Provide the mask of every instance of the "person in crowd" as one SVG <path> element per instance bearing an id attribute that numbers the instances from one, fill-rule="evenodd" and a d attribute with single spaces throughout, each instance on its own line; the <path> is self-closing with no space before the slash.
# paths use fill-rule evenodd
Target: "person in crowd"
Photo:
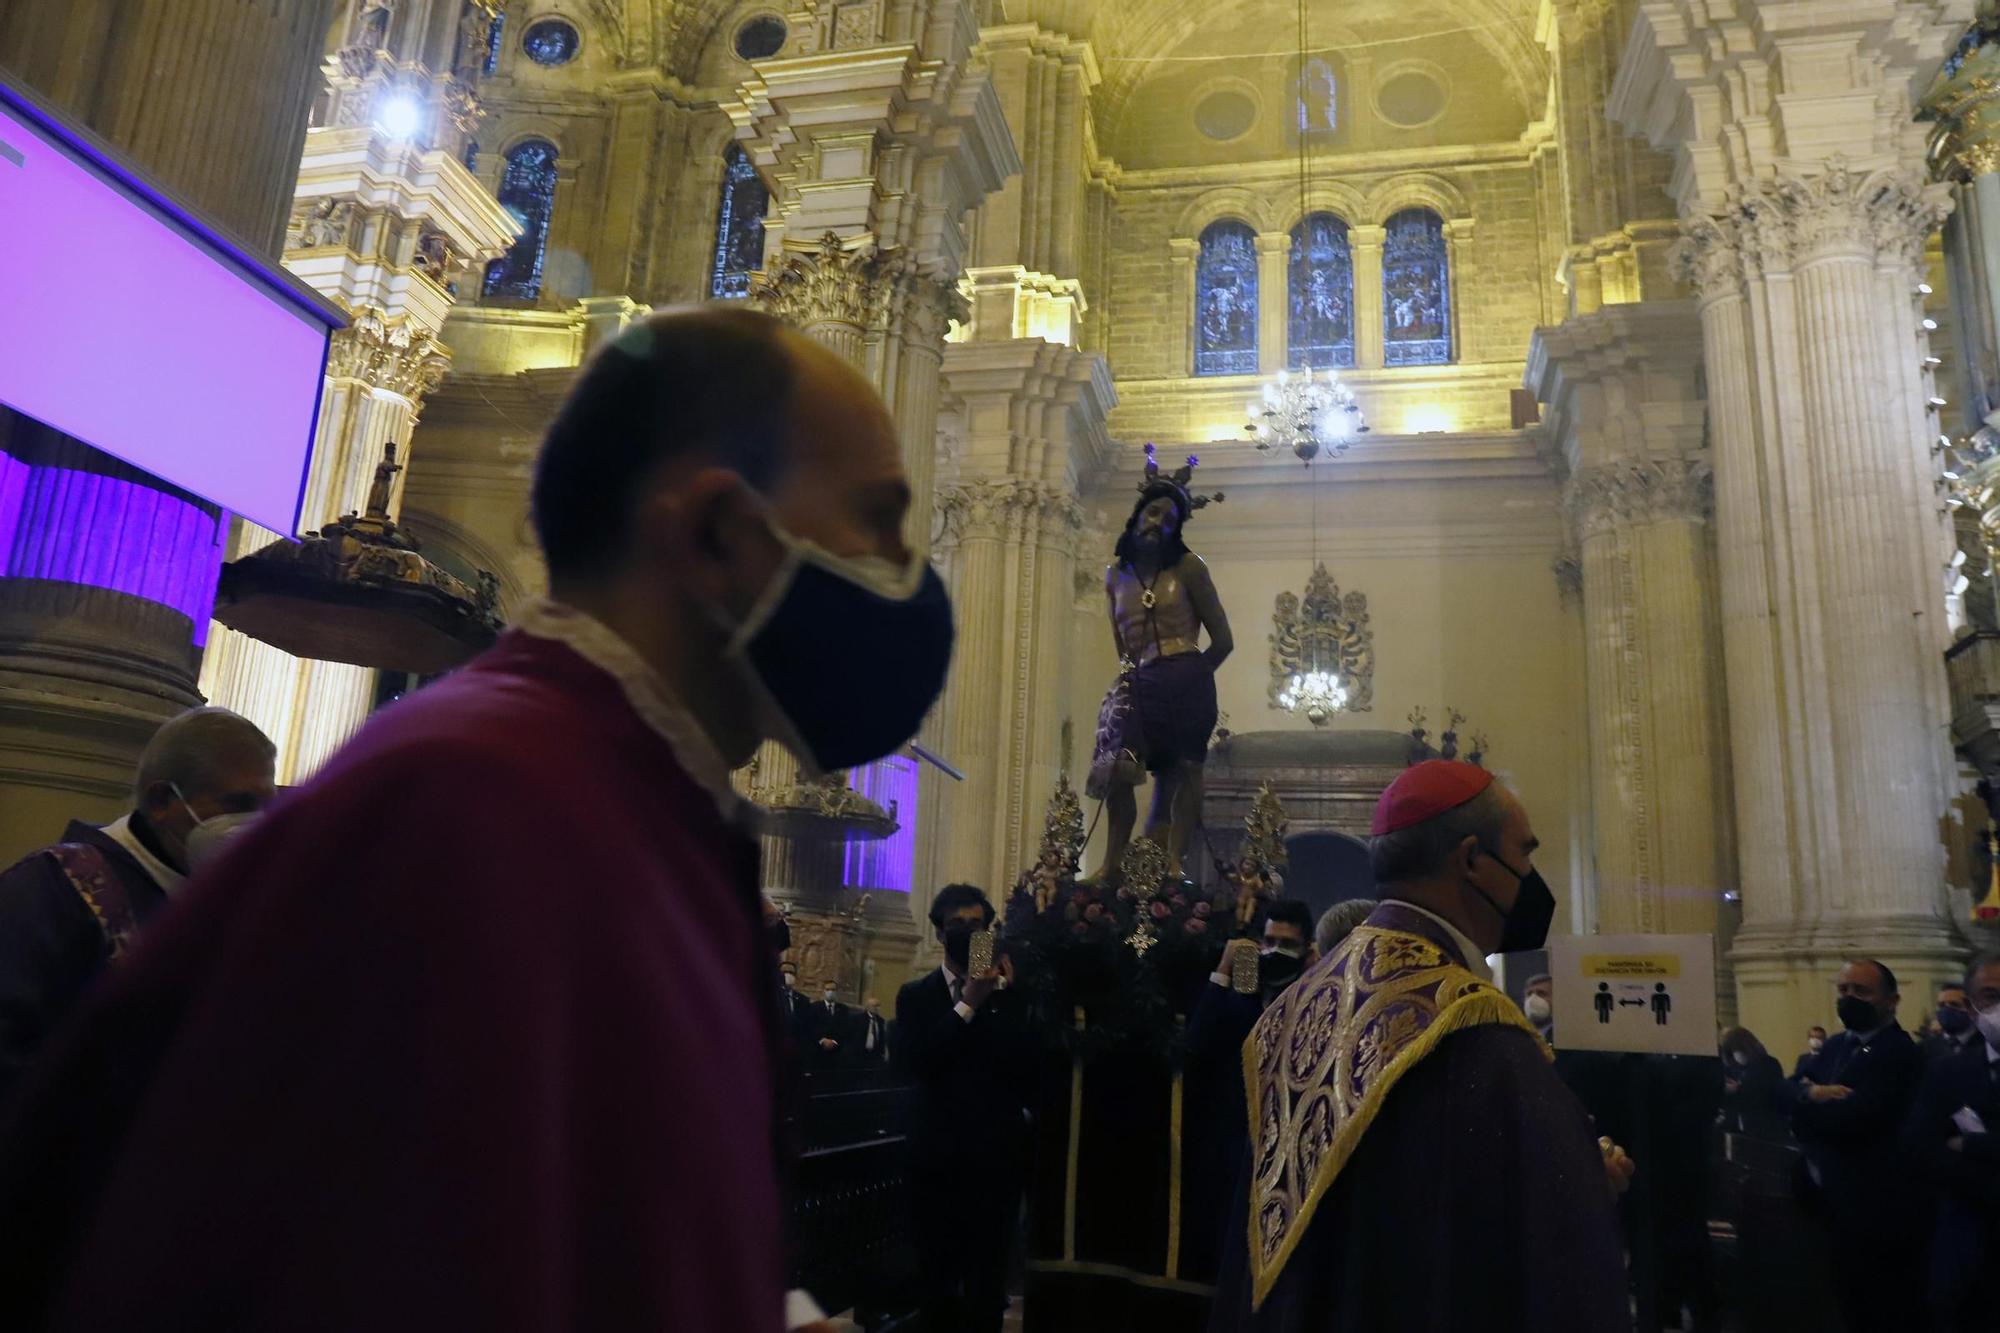
<path id="1" fill-rule="evenodd" d="M 1580 1105 L 1558 1079 L 1531 1024 L 1492 982 L 1486 956 L 1542 947 L 1556 902 L 1532 862 L 1538 843 L 1526 811 L 1484 768 L 1438 759 L 1409 768 L 1385 791 L 1374 813 L 1370 859 L 1383 901 L 1362 926 L 1265 1011 L 1246 1045 L 1245 1067 L 1260 1071 L 1246 1097 L 1251 1143 L 1211 1329 L 1260 1331 L 1530 1329 L 1606 1333 L 1631 1327 L 1611 1167 Z"/>
<path id="2" fill-rule="evenodd" d="M 1815 1061 L 1826 1045 L 1827 1039 L 1826 1028 L 1815 1025 L 1807 1030 L 1805 1050 L 1796 1058 L 1791 1075 L 1793 1081 L 1804 1077 L 1806 1069 Z"/>
<path id="3" fill-rule="evenodd" d="M 1723 1109 L 1726 1126 L 1738 1132 L 1765 1139 L 1783 1139 L 1784 1125 L 1780 1105 L 1785 1080 L 1783 1066 L 1747 1028 L 1729 1028 L 1720 1039 L 1719 1048 L 1724 1070 Z"/>
<path id="4" fill-rule="evenodd" d="M 1936 1193 L 1938 1203 L 1927 1289 L 1932 1333 L 1986 1333 L 1997 1325 L 1992 1276 L 2000 1271 L 2000 953 L 1976 957 L 1961 989 L 1974 1015 L 1975 1040 L 1927 1066 L 1904 1136 L 1908 1158 L 1919 1166 Z"/>
<path id="5" fill-rule="evenodd" d="M 130 812 L 102 828 L 72 821 L 59 842 L 31 853 L 0 875 L 0 1098 L 15 1085 L 24 1069 L 110 961 L 122 957 L 137 932 L 202 864 L 266 805 L 275 795 L 275 746 L 253 723 L 223 708 L 196 708 L 169 719 L 153 736 L 139 758 Z"/>
<path id="6" fill-rule="evenodd" d="M 1253 1024 L 1266 1007 L 1319 958 L 1316 947 L 1310 940 L 1314 925 L 1310 907 L 1298 899 L 1278 899 L 1268 907 L 1257 960 L 1257 992 L 1240 994 L 1235 988 L 1236 952 L 1226 945 L 1189 1017 L 1186 1036 L 1190 1058 L 1219 1062 L 1235 1074 L 1233 1103 L 1240 1105 L 1241 1069 L 1237 1056 Z"/>
<path id="7" fill-rule="evenodd" d="M 895 424 L 865 377 L 831 352 L 757 312 L 711 307 L 637 320 L 584 366 L 545 437 L 532 484 L 533 521 L 551 586 L 481 658 L 378 715 L 309 783 L 244 835 L 92 1000 L 62 1055 L 36 1070 L 0 1151 L 0 1328 L 61 1330 L 496 1329 L 648 1328 L 774 1333 L 788 1323 L 774 1105 L 777 1014 L 756 879 L 757 849 L 728 773 L 776 738 L 810 770 L 839 770 L 890 753 L 914 733 L 942 686 L 953 638 L 949 600 L 929 563 L 904 545 L 909 490 Z"/>
<path id="8" fill-rule="evenodd" d="M 1946 981 L 1938 987 L 1932 1022 L 1934 1030 L 1927 1031 L 1922 1043 L 1927 1063 L 1950 1058 L 1977 1044 L 1979 1036 L 1975 1021 L 1975 1016 L 1964 985 L 1955 981 Z"/>
<path id="9" fill-rule="evenodd" d="M 1523 1012 L 1546 1045 L 1553 1047 L 1553 979 L 1549 973 L 1540 973 L 1529 977 L 1524 987 Z"/>
<path id="10" fill-rule="evenodd" d="M 802 1052 L 810 1045 L 813 1009 L 812 1003 L 799 987 L 797 965 L 789 960 L 780 962 L 782 1011 L 788 1023 L 793 1040 Z"/>
<path id="11" fill-rule="evenodd" d="M 864 998 L 863 1006 L 849 1034 L 848 1047 L 852 1061 L 859 1067 L 872 1068 L 890 1064 L 893 1057 L 891 1043 L 891 1025 L 882 1013 L 879 998 L 870 994 Z"/>
<path id="12" fill-rule="evenodd" d="M 993 967 L 969 973 L 971 935 L 992 926 L 995 911 L 982 889 L 955 883 L 937 891 L 928 916 L 943 951 L 943 965 L 902 986 L 897 998 L 898 1057 L 915 1084 L 909 1139 L 912 1218 L 925 1327 L 971 1333 L 996 1333 L 1007 1308 L 1006 1277 L 1016 1234 L 1032 1133 L 1033 1050 L 1024 1009 L 1009 991 L 1014 975 L 1012 961 L 1000 952 Z"/>
<path id="13" fill-rule="evenodd" d="M 1920 1291 L 1927 1238 L 1923 1229 L 1894 1221 L 1922 1208 L 1921 1191 L 1913 1188 L 1898 1139 L 1923 1070 L 1923 1054 L 1897 1021 L 1899 997 L 1894 972 L 1878 960 L 1860 959 L 1845 964 L 1835 980 L 1836 1010 L 1844 1030 L 1831 1038 L 1784 1094 L 1793 1131 L 1805 1152 L 1804 1198 L 1825 1220 L 1836 1300 L 1849 1329 L 1917 1328 L 1908 1306 L 1911 1292 Z"/>
<path id="14" fill-rule="evenodd" d="M 1314 932 L 1314 950 L 1317 957 L 1324 957 L 1330 954 L 1348 934 L 1368 916 L 1378 904 L 1375 900 L 1353 899 L 1334 904 L 1321 914 Z"/>
<path id="15" fill-rule="evenodd" d="M 849 1008 L 838 1000 L 837 986 L 830 980 L 823 985 L 820 998 L 810 1006 L 809 1022 L 810 1044 L 813 1068 L 823 1071 L 832 1069 L 845 1062 L 843 1052 L 852 1016 Z"/>

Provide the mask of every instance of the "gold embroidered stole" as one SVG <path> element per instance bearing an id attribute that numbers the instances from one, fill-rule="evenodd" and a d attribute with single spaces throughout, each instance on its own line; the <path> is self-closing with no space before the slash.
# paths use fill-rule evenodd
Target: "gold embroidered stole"
<path id="1" fill-rule="evenodd" d="M 1254 1309 L 1260 1309 L 1322 1200 L 1398 1080 L 1451 1032 L 1479 1025 L 1511 1025 L 1533 1034 L 1534 1029 L 1507 995 L 1473 975 L 1432 939 L 1404 931 L 1365 924 L 1355 929 L 1327 960 L 1281 996 L 1261 1017 L 1244 1047 L 1245 1082 L 1254 1148 L 1254 1170 L 1249 1196 L 1248 1242 Z"/>

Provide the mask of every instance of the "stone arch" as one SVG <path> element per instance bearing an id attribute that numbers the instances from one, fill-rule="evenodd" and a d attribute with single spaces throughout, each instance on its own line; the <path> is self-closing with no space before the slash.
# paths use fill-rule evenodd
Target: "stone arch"
<path id="1" fill-rule="evenodd" d="M 1273 220 L 1273 211 L 1267 199 L 1256 191 L 1241 186 L 1224 186 L 1205 191 L 1185 207 L 1175 225 L 1173 237 L 1194 240 L 1213 222 L 1233 219 L 1247 224 L 1253 231 L 1261 234 L 1277 230 Z"/>
<path id="2" fill-rule="evenodd" d="M 1366 222 L 1378 226 L 1395 214 L 1409 208 L 1428 208 L 1449 226 L 1472 217 L 1471 206 L 1463 192 L 1446 178 L 1432 173 L 1412 173 L 1390 177 L 1368 194 Z"/>
<path id="3" fill-rule="evenodd" d="M 1305 217 L 1318 213 L 1329 213 L 1351 228 L 1380 222 L 1371 213 L 1368 198 L 1362 191 L 1342 181 L 1317 181 L 1310 184 L 1303 212 L 1295 200 L 1288 200 L 1280 217 L 1280 225 L 1275 228 L 1289 234 Z"/>

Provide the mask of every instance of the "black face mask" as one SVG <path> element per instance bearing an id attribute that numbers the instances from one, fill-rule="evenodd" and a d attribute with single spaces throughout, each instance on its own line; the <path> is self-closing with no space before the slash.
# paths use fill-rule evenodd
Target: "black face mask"
<path id="1" fill-rule="evenodd" d="M 1474 883 L 1473 888 L 1503 920 L 1503 933 L 1495 953 L 1508 954 L 1541 949 L 1545 944 L 1556 906 L 1555 899 L 1537 870 L 1533 866 L 1523 875 L 1497 856 L 1487 853 L 1488 857 L 1516 878 L 1520 888 L 1511 911 L 1503 911 L 1483 889 Z"/>
<path id="2" fill-rule="evenodd" d="M 1940 1027 L 1947 1035 L 1958 1036 L 1968 1032 L 1972 1027 L 1974 1022 L 1973 1015 L 1967 1011 L 1951 1007 L 1940 1007 L 1937 1013 L 1937 1020 Z"/>
<path id="3" fill-rule="evenodd" d="M 962 976 L 968 965 L 970 941 L 976 928 L 969 924 L 960 922 L 946 927 L 943 933 L 942 947 L 946 958 Z"/>
<path id="4" fill-rule="evenodd" d="M 1305 967 L 1304 958 L 1280 951 L 1273 951 L 1261 954 L 1258 966 L 1258 978 L 1261 1002 L 1267 1007 L 1302 975 Z"/>
<path id="5" fill-rule="evenodd" d="M 1877 1006 L 1858 997 L 1848 996 L 1837 999 L 1836 1012 L 1839 1020 L 1847 1030 L 1858 1033 L 1871 1031 L 1880 1025 L 1881 1019 Z"/>
<path id="6" fill-rule="evenodd" d="M 760 688 L 768 732 L 804 763 L 825 772 L 843 770 L 884 757 L 914 735 L 942 690 L 954 640 L 952 609 L 945 586 L 933 567 L 918 557 L 899 570 L 881 560 L 835 558 L 773 525 L 773 531 L 787 548 L 787 560 L 744 623 L 736 628 L 729 651 Z"/>

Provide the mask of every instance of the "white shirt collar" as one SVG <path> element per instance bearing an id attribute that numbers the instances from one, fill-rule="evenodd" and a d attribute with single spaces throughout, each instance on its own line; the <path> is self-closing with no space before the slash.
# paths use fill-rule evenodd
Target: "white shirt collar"
<path id="1" fill-rule="evenodd" d="M 538 598 L 521 607 L 510 626 L 533 637 L 561 643 L 613 678 L 643 722 L 666 741 L 680 765 L 713 800 L 726 819 L 743 825 L 754 811 L 730 783 L 728 766 L 707 733 L 653 669 L 613 631 L 584 612 L 548 598 Z"/>
<path id="2" fill-rule="evenodd" d="M 1444 929 L 1463 957 L 1467 968 L 1482 980 L 1491 983 L 1493 979 L 1493 973 L 1483 953 L 1474 942 L 1448 920 L 1419 905 L 1404 899 L 1396 899 L 1397 905 L 1417 913 L 1436 923 Z"/>
<path id="3" fill-rule="evenodd" d="M 131 817 L 129 813 L 113 823 L 103 827 L 100 831 L 130 854 L 165 893 L 171 894 L 185 882 L 186 876 L 163 862 L 142 843 L 130 827 Z"/>

